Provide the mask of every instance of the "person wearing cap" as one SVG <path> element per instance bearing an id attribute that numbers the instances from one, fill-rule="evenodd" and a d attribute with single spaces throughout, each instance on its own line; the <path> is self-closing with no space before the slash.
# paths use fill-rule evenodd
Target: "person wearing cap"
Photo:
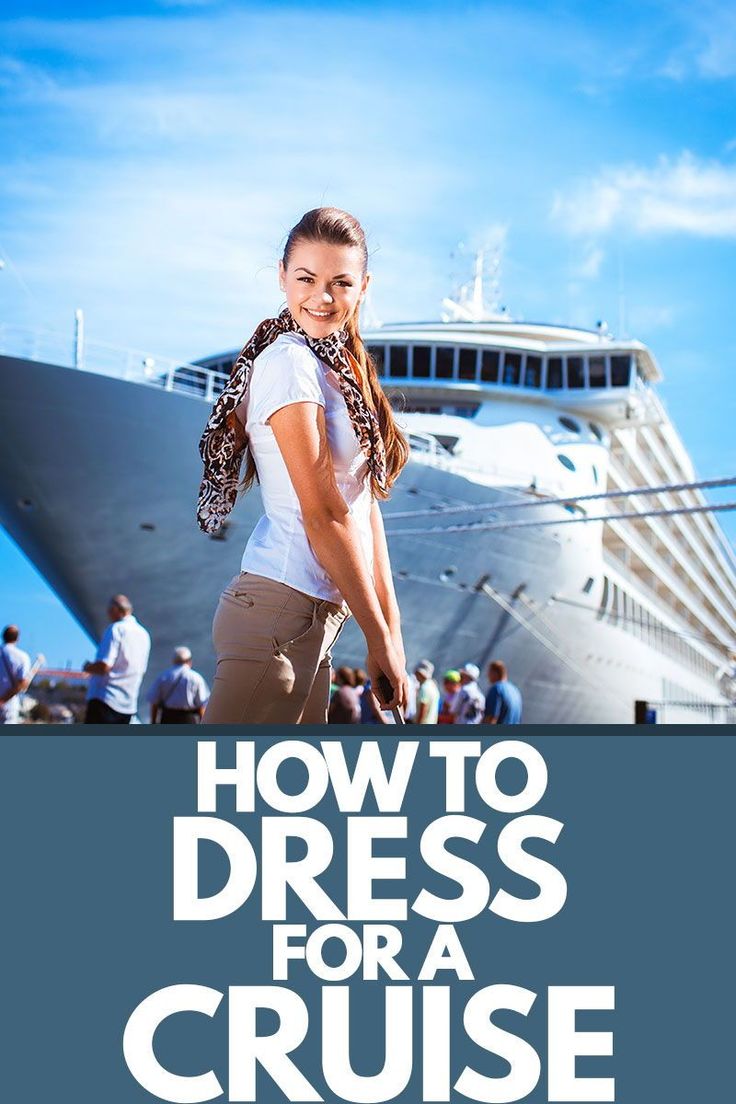
<path id="1" fill-rule="evenodd" d="M 418 683 L 416 713 L 416 724 L 437 724 L 440 695 L 439 687 L 433 678 L 434 666 L 429 660 L 422 660 L 415 669 L 415 675 Z"/>
<path id="2" fill-rule="evenodd" d="M 156 724 L 160 715 L 160 724 L 193 724 L 200 723 L 209 695 L 209 689 L 203 676 L 192 669 L 192 654 L 188 646 L 177 647 L 173 655 L 173 665 L 157 677 L 148 694 L 148 700 L 151 706 L 150 724 Z"/>
<path id="3" fill-rule="evenodd" d="M 459 669 L 461 685 L 456 706 L 455 723 L 460 724 L 478 724 L 482 722 L 485 710 L 485 698 L 477 683 L 480 673 L 478 666 L 469 662 Z"/>
<path id="4" fill-rule="evenodd" d="M 107 612 L 110 623 L 103 634 L 95 660 L 86 662 L 82 670 L 92 676 L 88 684 L 85 724 L 130 724 L 137 711 L 139 690 L 147 668 L 151 643 L 150 635 L 133 615 L 133 605 L 124 594 L 116 594 L 109 600 Z"/>
<path id="5" fill-rule="evenodd" d="M 443 689 L 440 700 L 440 705 L 438 713 L 438 724 L 453 724 L 456 720 L 456 713 L 461 683 L 460 672 L 455 669 L 450 669 L 443 675 Z"/>

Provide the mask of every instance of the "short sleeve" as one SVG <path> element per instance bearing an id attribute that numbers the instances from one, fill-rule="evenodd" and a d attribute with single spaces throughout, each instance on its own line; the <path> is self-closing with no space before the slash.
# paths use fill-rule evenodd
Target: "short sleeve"
<path id="1" fill-rule="evenodd" d="M 158 699 L 159 699 L 162 681 L 162 676 L 158 676 L 148 693 L 147 699 L 150 704 L 160 704 Z"/>
<path id="2" fill-rule="evenodd" d="M 497 719 L 500 709 L 500 695 L 495 685 L 489 688 L 485 701 L 485 716 Z"/>
<path id="3" fill-rule="evenodd" d="M 119 651 L 119 640 L 115 630 L 115 626 L 111 623 L 105 631 L 102 637 L 98 650 L 96 660 L 112 666 L 114 663 Z"/>
<path id="4" fill-rule="evenodd" d="M 320 383 L 320 378 L 323 371 L 319 360 L 306 345 L 290 340 L 278 339 L 255 360 L 250 390 L 248 420 L 265 425 L 273 413 L 285 406 L 307 401 L 325 407 L 325 399 Z"/>
<path id="5" fill-rule="evenodd" d="M 205 705 L 209 698 L 209 691 L 205 681 L 201 676 L 196 680 L 195 701 L 195 707 L 201 707 Z"/>

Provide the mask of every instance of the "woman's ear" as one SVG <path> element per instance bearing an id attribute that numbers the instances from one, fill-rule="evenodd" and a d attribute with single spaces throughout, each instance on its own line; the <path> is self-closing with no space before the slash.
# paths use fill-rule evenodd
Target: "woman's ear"
<path id="1" fill-rule="evenodd" d="M 278 264 L 279 282 L 279 286 L 282 291 L 285 291 L 285 287 L 286 271 L 282 260 L 280 259 Z"/>

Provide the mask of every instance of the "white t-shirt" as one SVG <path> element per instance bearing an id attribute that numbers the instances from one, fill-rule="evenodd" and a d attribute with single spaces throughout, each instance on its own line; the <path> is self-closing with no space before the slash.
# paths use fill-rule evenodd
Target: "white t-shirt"
<path id="1" fill-rule="evenodd" d="M 17 682 L 25 680 L 30 673 L 31 663 L 29 655 L 12 643 L 0 645 L 0 697 L 8 692 Z M 0 724 L 16 724 L 20 718 L 20 708 L 22 695 L 16 693 L 8 702 L 0 705 Z"/>
<path id="2" fill-rule="evenodd" d="M 476 681 L 473 681 L 460 688 L 455 711 L 456 715 L 455 719 L 457 724 L 480 724 L 483 719 L 485 711 L 485 698 Z"/>
<path id="3" fill-rule="evenodd" d="M 254 528 L 243 555 L 241 569 L 278 581 L 314 597 L 340 603 L 342 596 L 329 575 L 316 558 L 306 536 L 299 502 L 272 430 L 267 422 L 271 415 L 285 406 L 301 402 L 316 403 L 324 408 L 328 443 L 332 457 L 337 485 L 356 523 L 369 570 L 373 567 L 373 550 L 370 514 L 372 499 L 366 458 L 359 446 L 335 372 L 321 362 L 300 334 L 282 334 L 254 360 L 246 398 L 238 411 L 244 422 L 259 479 L 265 513 Z"/>
<path id="4" fill-rule="evenodd" d="M 437 684 L 433 679 L 429 678 L 420 684 L 418 689 L 416 698 L 417 704 L 417 714 L 421 704 L 426 706 L 422 724 L 437 724 L 440 699 L 440 692 Z"/>
<path id="5" fill-rule="evenodd" d="M 110 665 L 111 669 L 107 675 L 91 675 L 86 700 L 99 699 L 121 714 L 132 715 L 137 711 L 139 689 L 147 667 L 151 644 L 149 634 L 133 615 L 129 614 L 120 620 L 109 624 L 103 635 L 95 658 Z"/>

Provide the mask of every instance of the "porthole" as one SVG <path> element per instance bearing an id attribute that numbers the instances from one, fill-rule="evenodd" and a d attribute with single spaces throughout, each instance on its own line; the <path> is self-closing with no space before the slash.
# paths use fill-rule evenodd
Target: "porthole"
<path id="1" fill-rule="evenodd" d="M 597 424 L 593 422 L 588 423 L 590 431 L 593 435 L 598 441 L 602 442 L 604 437 L 603 430 Z"/>
<path id="2" fill-rule="evenodd" d="M 594 481 L 596 485 L 597 485 L 599 481 L 599 477 L 597 467 L 594 465 L 592 465 L 592 472 Z"/>
<path id="3" fill-rule="evenodd" d="M 576 467 L 574 463 L 567 455 L 563 454 L 557 454 L 557 458 L 564 467 L 571 471 L 575 471 Z"/>
<path id="4" fill-rule="evenodd" d="M 559 421 L 562 426 L 572 432 L 578 434 L 582 430 L 578 422 L 572 418 L 567 416 L 559 416 Z"/>

